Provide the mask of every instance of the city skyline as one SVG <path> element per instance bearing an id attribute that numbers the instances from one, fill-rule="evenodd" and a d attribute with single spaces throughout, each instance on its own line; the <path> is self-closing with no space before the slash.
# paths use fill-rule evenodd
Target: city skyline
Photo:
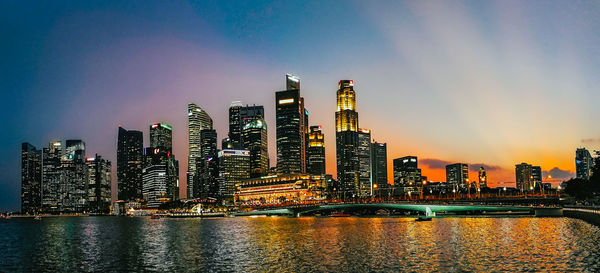
<path id="1" fill-rule="evenodd" d="M 8 81 L 3 83 L 3 114 L 12 130 L 2 138 L 4 146 L 0 169 L 2 173 L 0 210 L 17 208 L 20 188 L 19 167 L 20 142 L 28 142 L 41 150 L 52 140 L 79 139 L 85 141 L 88 155 L 97 154 L 112 162 L 113 190 L 116 183 L 116 148 L 118 123 L 129 130 L 143 131 L 145 147 L 149 147 L 147 127 L 157 121 L 173 125 L 173 149 L 180 163 L 179 179 L 185 181 L 187 166 L 187 103 L 196 103 L 213 118 L 219 141 L 228 133 L 228 107 L 232 101 L 242 101 L 244 105 L 264 105 L 271 167 L 276 161 L 274 91 L 286 90 L 281 77 L 287 72 L 300 76 L 306 108 L 310 110 L 310 125 L 322 125 L 325 138 L 327 173 L 336 175 L 334 114 L 336 85 L 339 80 L 352 79 L 356 82 L 357 110 L 360 114 L 361 125 L 372 130 L 372 138 L 387 145 L 389 182 L 393 159 L 411 155 L 419 156 L 419 166 L 430 180 L 445 181 L 445 165 L 462 162 L 470 165 L 470 178 L 475 179 L 480 166 L 485 166 L 491 188 L 503 181 L 515 182 L 514 166 L 522 161 L 539 166 L 546 172 L 558 168 L 565 178 L 575 173 L 574 150 L 579 147 L 598 149 L 600 128 L 594 128 L 593 117 L 599 114 L 592 102 L 600 97 L 593 89 L 598 85 L 598 57 L 590 54 L 599 51 L 598 22 L 581 23 L 598 17 L 592 12 L 577 18 L 571 13 L 559 11 L 557 3 L 549 2 L 542 7 L 577 29 L 562 39 L 544 33 L 539 25 L 551 22 L 547 15 L 528 19 L 526 15 L 534 12 L 528 4 L 498 4 L 500 12 L 490 18 L 500 26 L 483 22 L 482 16 L 488 9 L 480 4 L 465 2 L 453 8 L 442 3 L 402 4 L 411 14 L 402 26 L 378 7 L 369 6 L 359 20 L 370 24 L 351 23 L 347 28 L 348 19 L 333 15 L 331 28 L 311 35 L 313 29 L 307 19 L 302 19 L 298 28 L 290 28 L 290 22 L 276 15 L 278 10 L 295 15 L 293 8 L 271 3 L 250 7 L 244 18 L 245 28 L 234 23 L 202 22 L 198 18 L 209 15 L 194 13 L 194 4 L 170 4 L 166 9 L 183 13 L 182 19 L 156 29 L 157 23 L 149 20 L 156 13 L 149 9 L 116 16 L 116 21 L 145 27 L 141 33 L 129 28 L 118 31 L 117 24 L 110 24 L 108 14 L 92 12 L 83 4 L 67 7 L 72 16 L 46 14 L 32 23 L 19 25 L 17 29 L 27 33 L 35 24 L 52 21 L 48 26 L 5 45 L 5 53 L 33 40 L 43 45 L 30 54 L 24 49 L 16 50 L 18 58 L 29 56 L 23 63 L 14 64 L 17 71 L 7 71 Z M 350 37 L 355 30 L 375 41 L 383 41 L 379 47 L 369 46 L 364 40 L 340 49 L 324 35 L 336 30 Z M 289 34 L 281 34 L 287 27 L 316 40 L 316 53 L 310 53 Z M 261 40 L 275 33 L 284 40 L 260 51 Z M 333 4 L 329 2 L 322 13 L 300 8 L 297 12 L 321 20 Z M 198 30 L 174 30 L 185 19 L 201 26 Z M 72 38 L 64 35 L 80 34 L 86 27 L 100 31 L 99 37 L 84 35 Z M 582 3 L 571 8 L 579 10 L 598 10 L 595 3 Z M 127 11 L 127 7 L 107 4 L 106 10 Z M 274 20 L 285 20 L 282 27 L 262 25 Z M 491 45 L 504 34 L 507 44 Z M 107 37 L 106 47 L 91 45 Z M 439 46 L 418 46 L 427 41 L 438 42 Z M 361 9 L 360 3 L 348 6 L 353 12 Z M 227 11 L 234 9 L 224 4 L 214 4 Z M 460 29 L 461 40 L 450 37 Z M 557 23 L 549 23 L 548 27 L 561 30 Z M 504 56 L 490 55 L 492 48 Z M 209 38 L 217 38 L 215 42 L 203 44 Z M 179 192 L 183 197 L 186 187 L 182 185 Z M 74 44 L 65 45 L 63 41 L 72 39 Z M 329 58 L 340 60 L 335 67 Z M 407 27 L 413 25 L 420 31 L 412 31 Z M 508 21 L 524 23 L 516 27 Z M 445 28 L 443 19 L 451 19 Z M 288 50 L 301 56 L 289 56 Z M 434 52 L 433 56 L 422 56 L 427 52 Z M 527 29 L 537 38 L 528 37 Z M 322 61 L 317 55 L 329 56 Z M 33 74 L 32 81 L 23 80 Z M 364 47 L 367 54 L 359 54 Z M 85 23 L 82 29 L 76 23 Z"/>

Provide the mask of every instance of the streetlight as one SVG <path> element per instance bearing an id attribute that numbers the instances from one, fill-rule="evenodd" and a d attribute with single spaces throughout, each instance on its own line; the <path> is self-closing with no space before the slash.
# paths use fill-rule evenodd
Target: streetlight
<path id="1" fill-rule="evenodd" d="M 373 184 L 373 188 L 375 192 L 375 196 L 377 196 L 377 191 L 378 185 L 377 184 Z"/>

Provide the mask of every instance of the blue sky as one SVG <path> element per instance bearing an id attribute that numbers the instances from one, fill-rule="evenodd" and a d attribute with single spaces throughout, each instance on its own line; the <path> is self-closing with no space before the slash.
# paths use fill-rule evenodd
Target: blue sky
<path id="1" fill-rule="evenodd" d="M 0 4 L 1 61 L 0 66 L 1 114 L 7 130 L 0 137 L 0 210 L 19 208 L 20 143 L 26 141 L 40 148 L 55 139 L 83 139 L 88 144 L 88 154 L 100 153 L 114 162 L 117 124 L 147 132 L 149 123 L 163 120 L 175 126 L 175 153 L 183 167 L 186 161 L 186 103 L 195 101 L 213 117 L 220 139 L 226 135 L 227 109 L 232 99 L 265 106 L 269 128 L 274 128 L 274 91 L 284 88 L 284 73 L 293 73 L 300 76 L 312 124 L 322 124 L 325 129 L 329 172 L 335 173 L 334 122 L 336 84 L 340 79 L 355 79 L 361 127 L 372 129 L 375 140 L 389 143 L 389 158 L 411 155 L 438 161 L 477 163 L 499 167 L 490 173 L 490 179 L 499 183 L 512 181 L 514 164 L 524 161 L 540 165 L 547 171 L 557 168 L 566 178 L 574 170 L 573 159 L 575 148 L 581 146 L 598 149 L 600 132 L 597 121 L 600 77 L 600 4 L 596 1 L 287 1 L 200 1 L 196 2 L 128 1 L 54 1 L 50 2 L 4 1 Z M 437 180 L 443 179 L 443 173 L 433 165 L 423 165 L 425 174 Z M 275 157 L 275 131 L 270 129 L 269 140 L 272 163 Z"/>

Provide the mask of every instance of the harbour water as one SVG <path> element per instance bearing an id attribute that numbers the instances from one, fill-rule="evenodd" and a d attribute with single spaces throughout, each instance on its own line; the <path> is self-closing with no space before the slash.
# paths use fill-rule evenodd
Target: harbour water
<path id="1" fill-rule="evenodd" d="M 15 218 L 0 221 L 0 272 L 100 272 L 152 271 L 163 272 L 420 272 L 600 272 L 600 229 L 583 221 L 567 218 L 505 217 L 459 217 L 437 218 L 427 222 L 415 222 L 413 218 L 360 218 L 356 217 L 328 218 L 311 217 L 301 218 L 268 217 L 256 218 L 245 217 L 212 219 L 151 219 L 147 217 L 49 217 L 38 221 L 28 218 Z"/>

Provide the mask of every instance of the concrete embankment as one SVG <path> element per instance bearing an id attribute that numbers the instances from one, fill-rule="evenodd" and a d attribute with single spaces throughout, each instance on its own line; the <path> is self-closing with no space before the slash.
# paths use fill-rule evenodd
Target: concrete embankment
<path id="1" fill-rule="evenodd" d="M 587 222 L 595 225 L 600 226 L 600 210 L 598 209 L 582 208 L 564 208 L 563 210 L 563 214 L 565 217 L 569 217 L 583 220 Z"/>

